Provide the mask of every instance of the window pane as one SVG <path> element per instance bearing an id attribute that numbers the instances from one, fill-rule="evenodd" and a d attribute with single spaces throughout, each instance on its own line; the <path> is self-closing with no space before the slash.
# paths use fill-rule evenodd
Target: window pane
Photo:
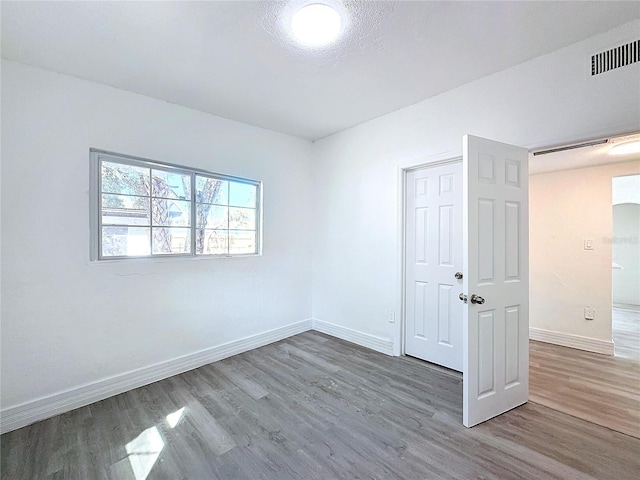
<path id="1" fill-rule="evenodd" d="M 126 196 L 106 194 L 102 196 L 102 225 L 114 224 L 119 225 L 123 224 L 130 225 L 150 225 L 149 204 L 149 197 Z"/>
<path id="2" fill-rule="evenodd" d="M 190 226 L 191 210 L 191 202 L 175 200 L 153 198 L 152 203 L 153 225 L 166 226 Z"/>
<path id="3" fill-rule="evenodd" d="M 228 230 L 210 230 L 198 229 L 197 232 L 198 237 L 196 241 L 196 254 L 220 255 L 224 255 L 228 254 Z"/>
<path id="4" fill-rule="evenodd" d="M 196 204 L 196 211 L 197 215 L 196 224 L 197 228 L 220 229 L 228 229 L 228 207 L 224 206 L 219 206 L 207 204 Z"/>
<path id="5" fill-rule="evenodd" d="M 191 176 L 187 175 L 160 170 L 152 170 L 152 195 L 155 197 L 160 197 L 174 199 L 191 200 Z"/>
<path id="6" fill-rule="evenodd" d="M 257 185 L 234 182 L 230 182 L 230 188 L 229 205 L 240 207 L 247 207 L 256 208 L 256 199 Z"/>
<path id="7" fill-rule="evenodd" d="M 153 254 L 187 254 L 191 252 L 190 229 L 188 228 L 175 228 L 153 227 Z"/>
<path id="8" fill-rule="evenodd" d="M 229 182 L 222 180 L 196 175 L 196 201 L 199 203 L 206 203 L 224 205 L 228 205 L 228 196 Z"/>
<path id="9" fill-rule="evenodd" d="M 256 226 L 255 209 L 229 207 L 229 229 L 236 229 L 255 230 Z"/>
<path id="10" fill-rule="evenodd" d="M 256 254 L 258 247 L 259 216 L 258 205 L 259 187 L 250 180 L 233 179 L 214 173 L 199 173 L 185 167 L 174 167 L 117 155 L 99 154 L 92 158 L 98 162 L 99 173 L 98 184 L 91 187 L 99 190 L 98 214 L 100 219 L 98 232 L 92 230 L 92 242 L 99 243 L 99 258 L 111 258 L 160 255 L 213 255 Z"/>
<path id="11" fill-rule="evenodd" d="M 102 257 L 125 256 L 141 256 L 150 254 L 150 243 L 149 238 L 150 232 L 150 228 L 132 227 L 103 227 L 102 232 Z"/>
<path id="12" fill-rule="evenodd" d="M 149 195 L 150 168 L 146 168 L 108 162 L 102 162 L 101 171 L 102 193 L 116 193 L 132 195 Z"/>
<path id="13" fill-rule="evenodd" d="M 256 253 L 256 232 L 236 231 L 231 230 L 229 233 L 229 254 L 234 255 L 252 253 Z"/>

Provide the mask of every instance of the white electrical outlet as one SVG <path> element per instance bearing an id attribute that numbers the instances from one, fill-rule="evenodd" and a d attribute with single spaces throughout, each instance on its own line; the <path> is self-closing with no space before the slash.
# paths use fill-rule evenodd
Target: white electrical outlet
<path id="1" fill-rule="evenodd" d="M 395 323 L 395 313 L 394 311 L 390 311 L 388 315 L 388 322 L 391 323 Z"/>
<path id="2" fill-rule="evenodd" d="M 593 308 L 589 307 L 585 307 L 584 312 L 584 318 L 587 320 L 594 320 L 595 315 L 595 311 Z"/>

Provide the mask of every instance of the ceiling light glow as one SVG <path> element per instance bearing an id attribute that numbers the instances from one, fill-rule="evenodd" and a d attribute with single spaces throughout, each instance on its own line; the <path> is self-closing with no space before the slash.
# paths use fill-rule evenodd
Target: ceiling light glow
<path id="1" fill-rule="evenodd" d="M 329 44 L 337 38 L 341 29 L 341 18 L 339 13 L 330 6 L 322 4 L 311 4 L 302 8 L 293 15 L 291 26 L 294 36 L 302 43 L 313 47 Z"/>
<path id="2" fill-rule="evenodd" d="M 640 153 L 640 140 L 634 140 L 632 141 L 624 142 L 613 146 L 608 152 L 609 154 L 616 155 L 626 155 L 636 153 Z"/>

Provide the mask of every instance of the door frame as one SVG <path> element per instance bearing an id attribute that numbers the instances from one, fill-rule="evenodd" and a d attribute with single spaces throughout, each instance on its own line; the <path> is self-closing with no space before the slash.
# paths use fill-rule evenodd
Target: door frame
<path id="1" fill-rule="evenodd" d="M 444 152 L 444 153 L 417 159 L 403 163 L 398 166 L 398 185 L 399 199 L 398 203 L 399 207 L 399 259 L 400 267 L 399 271 L 400 281 L 397 283 L 400 285 L 399 300 L 397 311 L 399 312 L 395 334 L 393 351 L 393 355 L 398 356 L 402 356 L 406 355 L 405 347 L 406 341 L 406 267 L 405 263 L 406 259 L 406 181 L 407 173 L 416 169 L 435 167 L 443 165 L 458 163 L 463 161 L 462 152 Z"/>
<path id="2" fill-rule="evenodd" d="M 397 202 L 398 208 L 397 239 L 398 244 L 397 253 L 399 261 L 398 276 L 395 283 L 398 289 L 396 294 L 397 302 L 395 308 L 397 314 L 395 323 L 392 356 L 405 356 L 404 346 L 405 332 L 404 325 L 406 321 L 404 305 L 405 299 L 405 213 L 406 208 L 405 201 L 405 172 L 413 169 L 461 160 L 463 155 L 461 148 L 406 161 L 399 161 L 397 168 L 397 179 L 398 193 Z M 583 142 L 633 134 L 638 132 L 637 127 L 625 126 L 617 124 L 602 126 L 596 129 L 586 129 L 580 132 L 552 137 L 545 136 L 537 139 L 519 139 L 515 140 L 509 139 L 504 141 L 511 141 L 528 149 L 530 161 L 535 152 L 561 146 L 578 144 Z"/>

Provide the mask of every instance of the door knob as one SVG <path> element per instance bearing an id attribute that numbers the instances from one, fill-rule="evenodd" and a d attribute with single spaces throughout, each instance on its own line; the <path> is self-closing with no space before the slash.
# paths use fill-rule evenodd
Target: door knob
<path id="1" fill-rule="evenodd" d="M 467 295 L 465 295 L 462 293 L 459 294 L 459 299 L 465 303 L 467 303 Z"/>
<path id="2" fill-rule="evenodd" d="M 475 294 L 472 294 L 470 298 L 471 303 L 476 304 L 480 304 L 480 305 L 485 303 L 485 299 L 482 297 Z"/>
<path id="3" fill-rule="evenodd" d="M 462 279 L 463 277 L 463 273 L 461 272 L 456 272 L 455 275 L 454 275 L 456 279 Z"/>

